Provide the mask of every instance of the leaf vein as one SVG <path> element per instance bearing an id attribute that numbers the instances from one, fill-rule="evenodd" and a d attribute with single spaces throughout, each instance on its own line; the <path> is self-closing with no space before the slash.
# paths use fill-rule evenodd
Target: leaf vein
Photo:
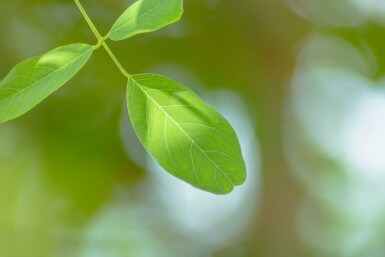
<path id="1" fill-rule="evenodd" d="M 227 175 L 220 167 L 220 166 L 216 164 L 216 162 L 211 159 L 208 155 L 200 146 L 194 139 L 192 139 L 190 135 L 180 126 L 178 122 L 174 120 L 172 116 L 160 105 L 156 102 L 154 98 L 146 92 L 146 91 L 135 79 L 131 78 L 136 85 L 137 85 L 139 89 L 143 91 L 146 95 L 169 119 L 182 131 L 191 142 L 191 144 L 194 144 L 206 157 L 213 165 L 221 171 L 229 182 L 234 186 L 236 185 L 232 182 L 232 181 Z M 191 152 L 191 146 L 190 148 L 190 154 Z M 194 172 L 196 173 L 195 169 Z M 199 179 L 198 182 L 200 183 Z"/>
<path id="2" fill-rule="evenodd" d="M 71 61 L 67 63 L 61 67 L 55 70 L 53 69 L 52 68 L 53 72 L 49 74 L 48 74 L 37 81 L 27 86 L 20 90 L 16 93 L 6 97 L 4 99 L 0 99 L 0 100 L 4 101 L 3 100 L 16 95 L 26 90 L 27 88 L 32 87 L 38 83 L 54 75 L 54 74 L 67 67 L 74 62 L 82 57 L 90 51 L 92 51 L 92 49 L 88 50 L 82 54 L 75 58 Z M 41 66 L 36 66 L 35 64 L 35 68 L 36 67 L 42 68 L 41 67 L 49 69 L 47 68 L 49 67 Z"/>
<path id="3" fill-rule="evenodd" d="M 168 2 L 167 0 L 165 1 L 164 1 L 160 3 L 159 3 L 153 7 L 143 13 L 142 13 L 130 20 L 123 24 L 119 26 L 110 32 L 110 33 L 114 32 L 118 30 L 132 30 L 130 29 L 125 29 L 121 27 L 123 27 L 130 23 L 135 21 L 137 20 L 148 13 L 149 12 L 150 12 L 156 8 Z"/>

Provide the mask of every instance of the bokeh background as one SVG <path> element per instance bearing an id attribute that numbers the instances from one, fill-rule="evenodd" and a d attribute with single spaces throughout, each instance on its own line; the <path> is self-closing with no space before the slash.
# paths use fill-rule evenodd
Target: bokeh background
<path id="1" fill-rule="evenodd" d="M 380 0 L 245 0 L 234 1 L 213 0 L 186 0 L 184 16 L 181 21 L 154 33 L 139 35 L 123 42 L 107 42 L 129 73 L 158 72 L 189 86 L 221 112 L 232 124 L 238 134 L 248 169 L 248 181 L 227 196 L 218 196 L 197 190 L 160 169 L 145 152 L 137 140 L 131 127 L 124 101 L 126 81 L 103 50 L 97 51 L 83 70 L 72 80 L 27 114 L 15 120 L 0 125 L 0 257 L 7 257 L 100 257 L 171 257 L 175 256 L 198 257 L 384 257 L 385 250 L 385 2 Z M 15 64 L 26 58 L 44 53 L 60 45 L 78 42 L 97 43 L 73 2 L 69 0 L 15 0 L 0 2 L 0 77 L 4 77 Z M 106 33 L 115 20 L 133 0 L 95 0 L 82 3 L 101 32 Z"/>

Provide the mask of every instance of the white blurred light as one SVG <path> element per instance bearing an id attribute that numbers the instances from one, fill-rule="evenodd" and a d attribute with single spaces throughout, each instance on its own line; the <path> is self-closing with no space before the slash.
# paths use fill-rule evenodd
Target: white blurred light
<path id="1" fill-rule="evenodd" d="M 305 69 L 298 72 L 295 77 L 293 85 L 293 101 L 294 109 L 299 118 L 299 121 L 307 136 L 314 140 L 317 146 L 330 155 L 336 158 L 340 158 L 343 146 L 343 138 L 345 125 L 352 115 L 354 115 L 353 111 L 357 101 L 366 90 L 369 85 L 370 81 L 347 70 L 320 67 L 317 69 Z"/>
<path id="2" fill-rule="evenodd" d="M 348 0 L 287 0 L 290 7 L 299 15 L 314 23 L 326 26 L 344 27 L 346 26 L 351 27 L 355 27 L 361 25 L 365 20 L 365 13 L 363 13 L 353 4 Z"/>
<path id="3" fill-rule="evenodd" d="M 383 183 L 385 180 L 385 90 L 372 90 L 371 91 L 363 95 L 361 101 L 357 103 L 356 109 L 351 117 L 351 121 L 346 124 L 344 143 L 345 161 L 354 169 L 363 173 L 362 176 L 369 177 L 372 182 L 378 182 Z"/>
<path id="4" fill-rule="evenodd" d="M 365 256 L 381 257 L 377 254 L 383 250 L 383 238 L 382 234 L 385 210 L 385 91 L 381 81 L 377 82 L 370 79 L 371 72 L 370 61 L 365 61 L 365 56 L 343 40 L 329 40 L 327 35 L 325 39 L 307 41 L 301 53 L 292 84 L 290 114 L 293 116 L 287 119 L 287 128 L 296 128 L 285 134 L 286 142 L 285 148 L 292 167 L 307 186 L 308 198 L 300 211 L 299 224 L 302 239 L 320 252 L 320 256 L 360 257 Z"/>
<path id="5" fill-rule="evenodd" d="M 362 13 L 365 13 L 368 18 L 368 19 L 372 19 L 381 22 L 382 24 L 385 20 L 384 13 L 385 15 L 385 1 L 381 0 L 350 0 L 350 2 L 354 4 L 359 11 L 360 9 Z"/>
<path id="6" fill-rule="evenodd" d="M 80 256 L 87 257 L 119 257 L 123 256 L 144 257 L 175 257 L 184 256 L 189 257 L 202 256 L 200 250 L 191 248 L 187 245 L 183 245 L 179 241 L 175 241 L 175 235 L 169 231 L 167 224 L 155 210 L 145 206 L 145 202 L 138 204 L 132 201 L 115 202 L 115 203 L 104 206 L 92 219 L 84 230 L 83 244 Z"/>
<path id="7" fill-rule="evenodd" d="M 323 26 L 342 27 L 358 27 L 369 21 L 375 21 L 381 23 L 385 23 L 385 2 L 382 0 L 287 0 L 288 3 L 293 10 L 299 15 L 315 23 Z"/>

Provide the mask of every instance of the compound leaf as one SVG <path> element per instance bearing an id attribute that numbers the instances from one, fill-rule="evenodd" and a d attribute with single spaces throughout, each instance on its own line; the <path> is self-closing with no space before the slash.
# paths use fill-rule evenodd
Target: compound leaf
<path id="1" fill-rule="evenodd" d="M 69 80 L 83 67 L 90 57 L 93 51 L 93 46 L 79 43 L 59 47 L 43 55 L 26 60 L 16 65 L 0 83 L 0 123 L 16 118 L 20 116 L 31 109 Z"/>
<path id="2" fill-rule="evenodd" d="M 179 20 L 183 12 L 183 0 L 139 0 L 132 5 L 120 16 L 111 29 L 109 33 L 109 38 L 116 41 L 125 39 L 133 36 L 137 34 L 154 31 Z"/>
<path id="3" fill-rule="evenodd" d="M 203 101 L 192 91 L 186 87 L 168 78 L 154 74 L 139 74 L 131 77 L 128 82 L 127 95 L 128 112 L 133 126 L 140 140 L 146 149 L 161 166 L 175 176 L 201 189 L 218 194 L 224 194 L 232 191 L 234 186 L 242 184 L 246 178 L 246 170 L 237 136 L 228 121 L 212 107 Z"/>

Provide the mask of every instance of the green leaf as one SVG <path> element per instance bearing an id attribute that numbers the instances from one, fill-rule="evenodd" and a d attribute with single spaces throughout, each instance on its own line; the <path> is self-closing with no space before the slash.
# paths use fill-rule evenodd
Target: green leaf
<path id="1" fill-rule="evenodd" d="M 183 0 L 139 0 L 132 5 L 120 16 L 111 29 L 109 33 L 109 38 L 116 41 L 125 39 L 133 36 L 137 34 L 154 31 L 179 20 L 183 12 Z"/>
<path id="2" fill-rule="evenodd" d="M 9 73 L 0 83 L 0 123 L 16 118 L 20 116 L 31 109 L 69 80 L 83 67 L 90 57 L 93 51 L 93 46 L 79 43 L 60 47 L 53 50 L 43 55 L 31 58 L 20 63 L 13 68 Z"/>
<path id="3" fill-rule="evenodd" d="M 203 101 L 190 89 L 170 79 L 156 74 L 142 74 L 132 76 L 128 82 L 127 96 L 128 110 L 132 124 L 140 140 L 146 149 L 161 166 L 175 176 L 201 189 L 219 194 L 231 192 L 234 186 L 242 184 L 246 178 L 246 170 L 237 136 L 228 121 L 212 107 Z"/>

